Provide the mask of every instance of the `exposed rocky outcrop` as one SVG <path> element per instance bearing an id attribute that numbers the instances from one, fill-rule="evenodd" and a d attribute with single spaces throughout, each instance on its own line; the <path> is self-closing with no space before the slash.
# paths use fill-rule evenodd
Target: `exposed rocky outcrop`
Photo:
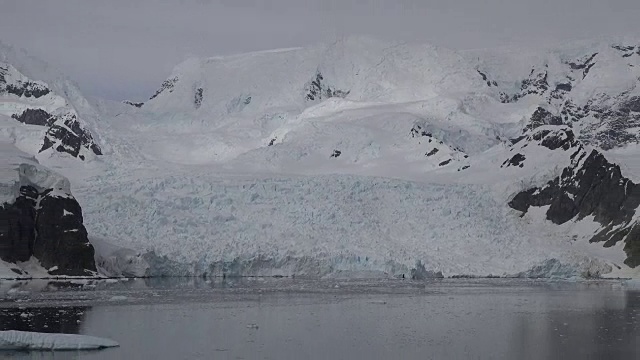
<path id="1" fill-rule="evenodd" d="M 36 258 L 45 269 L 52 275 L 90 276 L 95 275 L 94 248 L 88 241 L 87 232 L 83 224 L 82 211 L 79 204 L 72 196 L 57 188 L 42 189 L 34 184 L 27 185 L 26 181 L 19 189 L 19 194 L 13 203 L 7 203 L 0 205 L 0 259 L 12 263 L 28 261 L 32 257 Z M 28 165 L 21 165 L 21 172 L 31 171 Z"/>
<path id="2" fill-rule="evenodd" d="M 582 78 L 584 79 L 588 74 L 591 69 L 595 64 L 594 58 L 599 54 L 595 53 L 585 58 L 580 61 L 574 62 L 569 62 L 567 63 L 573 71 L 574 70 L 581 70 L 582 72 Z"/>
<path id="3" fill-rule="evenodd" d="M 535 129 L 541 126 L 546 125 L 562 125 L 562 119 L 560 116 L 554 115 L 549 111 L 541 107 L 538 107 L 531 117 L 530 122 L 528 123 L 523 131 L 524 132 Z"/>
<path id="4" fill-rule="evenodd" d="M 92 135 L 81 122 L 77 112 L 66 99 L 53 92 L 46 83 L 29 79 L 9 64 L 0 64 L 0 95 L 2 102 L 9 105 L 0 109 L 0 114 L 8 116 L 24 124 L 46 127 L 47 130 L 42 141 L 41 152 L 51 148 L 59 152 L 63 152 L 84 160 L 87 153 L 92 153 L 96 155 L 101 155 L 102 151 L 100 147 L 94 140 Z M 45 96 L 46 99 L 34 100 Z"/>
<path id="5" fill-rule="evenodd" d="M 424 155 L 428 157 L 433 156 L 439 152 L 439 149 L 437 148 L 433 148 L 433 149 Z"/>
<path id="6" fill-rule="evenodd" d="M 561 175 L 550 181 L 545 186 L 533 188 L 520 192 L 509 202 L 509 206 L 525 213 L 532 207 L 550 206 L 546 213 L 546 218 L 556 224 L 563 224 L 573 219 L 580 220 L 590 216 L 604 228 L 590 240 L 594 242 L 604 242 L 605 247 L 613 246 L 620 241 L 625 241 L 626 265 L 633 267 L 640 265 L 640 227 L 634 218 L 636 210 L 640 204 L 640 187 L 622 175 L 619 166 L 611 163 L 598 151 L 587 152 L 580 147 L 571 157 L 571 165 L 565 168 Z"/>
<path id="7" fill-rule="evenodd" d="M 548 73 L 546 70 L 537 72 L 533 68 L 528 77 L 521 82 L 520 91 L 514 94 L 510 95 L 504 92 L 500 94 L 501 101 L 504 103 L 516 102 L 520 99 L 528 95 L 534 94 L 542 96 L 549 90 L 550 86 L 548 82 Z"/>
<path id="8" fill-rule="evenodd" d="M 346 91 L 338 89 L 333 88 L 329 86 L 324 83 L 324 78 L 321 72 L 319 70 L 316 74 L 314 79 L 305 87 L 306 99 L 310 101 L 320 100 L 329 98 L 336 97 L 344 98 L 349 95 L 350 91 Z"/>
<path id="9" fill-rule="evenodd" d="M 204 89 L 201 87 L 200 87 L 195 90 L 194 99 L 194 105 L 196 109 L 200 108 L 203 99 Z"/>
<path id="10" fill-rule="evenodd" d="M 522 154 L 519 153 L 515 155 L 510 159 L 506 160 L 501 166 L 502 167 L 517 166 L 521 168 L 524 167 L 524 160 L 526 160 L 526 157 Z"/>
<path id="11" fill-rule="evenodd" d="M 69 115 L 64 119 L 58 119 L 48 130 L 45 136 L 43 144 L 39 152 L 41 152 L 53 147 L 57 152 L 64 152 L 84 160 L 84 156 L 80 154 L 82 148 L 86 148 L 96 155 L 102 155 L 102 150 L 95 142 L 91 134 L 80 125 L 75 115 Z"/>
<path id="12" fill-rule="evenodd" d="M 20 97 L 30 97 L 39 98 L 48 94 L 50 91 L 48 88 L 40 84 L 32 82 L 23 82 L 25 83 L 13 84 L 6 84 L 5 91 L 10 94 L 13 94 Z"/>
<path id="13" fill-rule="evenodd" d="M 19 80 L 14 83 L 7 83 L 7 77 L 10 70 L 9 65 L 0 65 L 0 94 L 11 94 L 20 97 L 35 98 L 39 98 L 50 93 L 51 91 L 46 85 L 40 82 L 31 81 L 25 80 L 26 81 Z"/>
<path id="14" fill-rule="evenodd" d="M 600 56 L 599 52 L 593 52 L 576 59 L 568 61 L 562 61 L 560 66 L 551 71 L 547 65 L 534 67 L 526 78 L 520 81 L 520 87 L 516 92 L 504 91 L 500 93 L 500 100 L 505 103 L 517 102 L 528 96 L 536 96 L 546 103 L 546 108 L 539 107 L 532 119 L 531 128 L 541 124 L 550 125 L 564 124 L 579 129 L 580 141 L 586 145 L 591 145 L 606 150 L 611 149 L 640 141 L 637 129 L 640 127 L 640 98 L 635 90 L 638 84 L 630 84 L 628 89 L 621 88 L 613 93 L 608 89 L 603 92 L 595 92 L 586 99 L 581 95 L 577 97 L 578 104 L 571 94 L 576 87 L 593 72 L 598 61 L 606 61 L 606 57 Z M 620 52 L 623 58 L 640 55 L 640 47 L 627 45 L 613 45 L 612 48 Z"/>
<path id="15" fill-rule="evenodd" d="M 127 100 L 123 101 L 124 105 L 125 104 L 139 108 L 141 108 L 144 104 L 144 102 L 134 102 Z"/>
<path id="16" fill-rule="evenodd" d="M 593 98 L 584 106 L 584 112 L 597 120 L 591 123 L 587 123 L 582 133 L 581 140 L 588 144 L 592 144 L 606 150 L 625 145 L 629 143 L 634 143 L 640 140 L 637 133 L 632 130 L 640 126 L 640 96 L 631 96 L 624 93 L 617 96 L 612 97 L 603 94 Z"/>
<path id="17" fill-rule="evenodd" d="M 487 75 L 483 72 L 479 70 L 476 70 L 478 73 L 486 83 L 488 87 L 497 87 L 498 85 L 498 83 L 494 80 L 490 80 Z"/>
<path id="18" fill-rule="evenodd" d="M 47 126 L 51 126 L 57 119 L 56 117 L 41 109 L 26 109 L 22 114 L 18 115 L 12 115 L 12 118 L 21 122 L 25 124 L 32 125 Z"/>
<path id="19" fill-rule="evenodd" d="M 178 81 L 178 77 L 174 77 L 166 80 L 162 83 L 160 88 L 157 90 L 155 94 L 150 97 L 150 101 L 151 100 L 155 98 L 165 91 L 170 93 L 173 92 L 175 85 Z"/>

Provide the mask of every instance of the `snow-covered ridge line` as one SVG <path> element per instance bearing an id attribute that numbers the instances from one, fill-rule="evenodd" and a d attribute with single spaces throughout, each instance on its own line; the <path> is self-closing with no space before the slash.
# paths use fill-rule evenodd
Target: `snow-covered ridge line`
<path id="1" fill-rule="evenodd" d="M 39 138 L 25 138 L 15 139 L 17 146 L 28 153 L 42 153 L 39 158 L 47 157 L 57 153 L 65 153 L 83 160 L 92 158 L 103 153 L 94 125 L 97 115 L 77 89 L 74 84 L 46 64 L 33 58 L 21 51 L 0 43 L 0 114 L 23 124 L 42 127 Z M 15 126 L 22 133 L 34 133 L 36 132 Z M 0 122 L 0 126 L 6 126 Z"/>

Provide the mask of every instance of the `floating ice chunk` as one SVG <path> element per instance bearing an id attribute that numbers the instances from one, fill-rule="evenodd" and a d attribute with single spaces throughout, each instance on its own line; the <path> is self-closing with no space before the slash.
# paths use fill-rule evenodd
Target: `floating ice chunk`
<path id="1" fill-rule="evenodd" d="M 101 349 L 120 346 L 113 340 L 83 335 L 67 334 L 59 334 L 28 332 L 11 330 L 9 331 L 0 331 L 0 350 L 90 350 Z"/>

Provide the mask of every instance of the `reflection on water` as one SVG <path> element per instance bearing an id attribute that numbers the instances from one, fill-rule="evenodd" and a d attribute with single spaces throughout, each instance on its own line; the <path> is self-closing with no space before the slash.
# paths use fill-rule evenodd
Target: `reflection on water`
<path id="1" fill-rule="evenodd" d="M 91 288 L 47 290 L 48 307 L 17 307 L 25 302 L 0 302 L 1 329 L 13 328 L 46 331 L 74 332 L 111 338 L 121 343 L 121 348 L 85 353 L 14 353 L 9 355 L 16 359 L 390 359 L 394 358 L 413 359 L 636 359 L 640 354 L 640 292 L 613 282 L 591 283 L 555 283 L 508 281 L 447 281 L 415 282 L 411 281 L 369 282 L 238 280 L 211 282 L 199 280 L 162 279 L 99 285 Z M 67 306 L 87 301 L 87 306 Z"/>
<path id="2" fill-rule="evenodd" d="M 65 333 L 76 334 L 80 332 L 82 322 L 86 313 L 91 307 L 77 307 L 40 307 L 30 308 L 26 307 L 0 309 L 0 330 L 11 330 L 28 331 L 52 333 Z"/>

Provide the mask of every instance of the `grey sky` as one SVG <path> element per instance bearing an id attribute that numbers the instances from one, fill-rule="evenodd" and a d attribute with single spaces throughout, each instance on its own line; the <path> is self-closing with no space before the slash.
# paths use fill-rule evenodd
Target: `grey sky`
<path id="1" fill-rule="evenodd" d="M 297 46 L 332 40 L 339 36 L 354 34 L 364 34 L 392 40 L 427 42 L 454 48 L 492 47 L 522 42 L 535 44 L 608 35 L 636 35 L 640 33 L 640 0 L 335 0 L 0 0 L 0 41 L 18 46 L 58 67 L 76 81 L 87 94 L 116 99 L 145 100 L 169 74 L 174 65 L 190 55 L 208 56 L 274 48 Z"/>

